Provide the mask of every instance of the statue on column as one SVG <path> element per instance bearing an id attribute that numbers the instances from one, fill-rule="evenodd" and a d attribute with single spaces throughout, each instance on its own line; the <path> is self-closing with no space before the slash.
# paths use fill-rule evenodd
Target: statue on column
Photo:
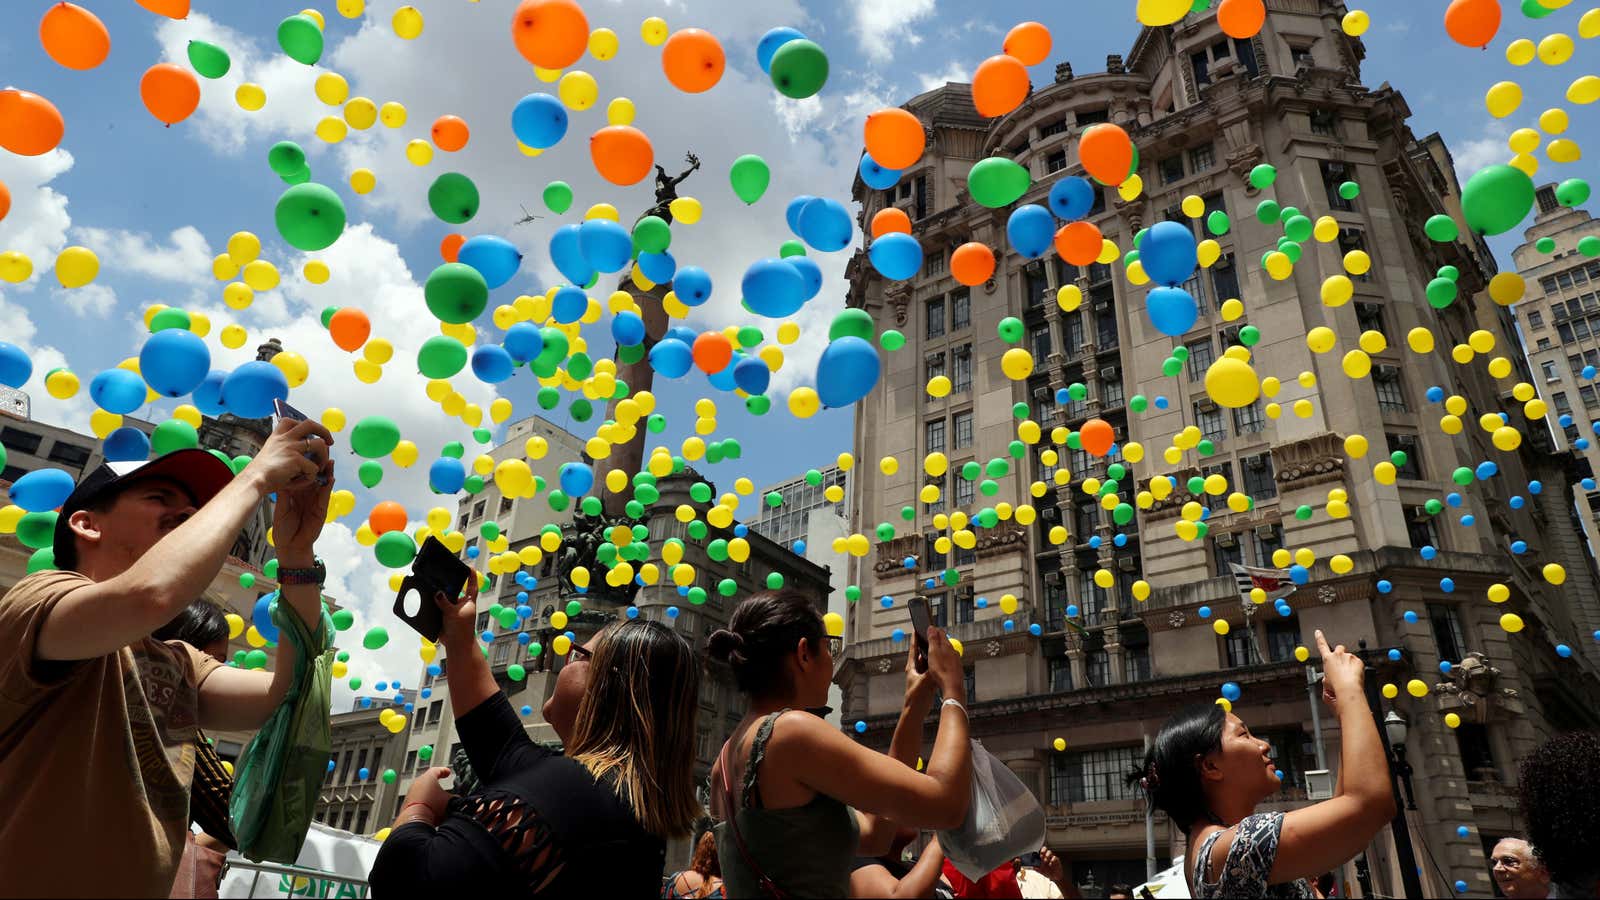
<path id="1" fill-rule="evenodd" d="M 690 167 L 676 176 L 669 176 L 664 168 L 659 163 L 655 167 L 657 175 L 655 180 L 656 204 L 639 218 L 654 214 L 671 224 L 673 219 L 670 209 L 671 202 L 679 197 L 675 188 L 700 167 L 700 159 L 692 152 L 687 152 L 684 158 Z"/>

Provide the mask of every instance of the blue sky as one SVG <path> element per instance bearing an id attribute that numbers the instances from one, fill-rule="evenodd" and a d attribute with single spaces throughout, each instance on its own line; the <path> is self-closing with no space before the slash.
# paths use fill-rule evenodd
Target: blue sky
<path id="1" fill-rule="evenodd" d="M 165 21 L 124 0 L 84 0 L 114 36 L 110 59 L 90 73 L 64 70 L 43 54 L 34 24 L 49 2 L 10 3 L 12 27 L 0 31 L 0 84 L 44 94 L 68 121 L 63 151 L 27 161 L 0 152 L 0 177 L 15 194 L 13 212 L 0 225 L 0 248 L 28 251 L 39 274 L 25 286 L 0 284 L 0 338 L 28 346 L 41 370 L 68 363 L 83 379 L 139 351 L 142 309 L 156 301 L 210 313 L 215 366 L 236 366 L 264 337 L 278 336 L 312 362 L 312 379 L 290 399 L 312 415 L 337 404 L 354 420 L 372 411 L 392 415 L 422 448 L 423 463 L 360 495 L 359 517 L 379 498 L 401 498 L 417 521 L 434 502 L 420 476 L 444 440 L 470 441 L 469 430 L 424 398 L 412 362 L 421 339 L 436 333 L 417 288 L 439 260 L 438 241 L 452 230 L 506 235 L 528 253 L 521 275 L 491 296 L 491 307 L 556 283 L 544 245 L 550 231 L 599 200 L 617 204 L 627 221 L 649 203 L 649 184 L 619 189 L 598 182 L 584 149 L 610 97 L 633 97 L 659 160 L 670 167 L 689 149 L 699 153 L 705 166 L 680 189 L 707 204 L 700 224 L 675 227 L 674 255 L 711 271 L 718 291 L 693 324 L 759 324 L 772 336 L 777 323 L 753 320 L 736 306 L 738 273 L 787 238 L 782 209 L 790 196 L 806 193 L 848 200 L 863 114 L 948 80 L 963 80 L 1017 21 L 1042 20 L 1056 37 L 1050 59 L 1033 70 L 1035 84 L 1050 83 L 1056 62 L 1070 59 L 1079 75 L 1100 70 L 1108 53 L 1126 53 L 1137 33 L 1131 2 L 1103 4 L 887 0 L 870 4 L 687 0 L 596 0 L 587 4 L 591 27 L 611 27 L 622 40 L 617 59 L 576 64 L 599 79 L 602 97 L 594 109 L 576 114 L 565 142 L 536 160 L 523 157 L 509 138 L 509 108 L 524 93 L 545 89 L 509 42 L 510 0 L 414 0 L 428 22 L 421 39 L 401 42 L 390 29 L 394 0 L 370 0 L 361 19 L 345 20 L 324 0 L 328 50 L 315 70 L 292 63 L 276 52 L 275 24 L 305 3 L 196 3 L 190 21 Z M 1589 47 L 1560 68 L 1509 66 L 1501 50 L 1511 38 L 1576 30 L 1579 5 L 1529 23 L 1509 3 L 1502 33 L 1489 51 L 1464 50 L 1444 37 L 1441 3 L 1373 3 L 1363 80 L 1371 88 L 1388 81 L 1406 94 L 1417 134 L 1442 131 L 1464 172 L 1508 157 L 1504 137 L 1562 99 Z M 704 468 L 722 488 L 743 474 L 762 486 L 826 464 L 851 443 L 851 412 L 838 410 L 799 422 L 785 412 L 784 394 L 810 379 L 830 319 L 842 306 L 846 252 L 819 258 L 827 278 L 822 292 L 797 318 L 806 332 L 775 381 L 773 413 L 758 421 L 699 377 L 655 386 L 670 424 L 664 442 L 673 449 L 693 430 L 693 400 L 713 394 L 720 408 L 718 437 L 739 437 L 743 460 Z M 338 189 L 350 213 L 351 231 L 320 258 L 334 267 L 334 281 L 313 287 L 294 275 L 306 257 L 276 237 L 271 209 L 285 186 L 266 166 L 266 148 L 284 138 L 299 141 L 309 153 L 314 179 Z M 170 129 L 157 123 L 139 103 L 138 78 L 152 62 L 179 61 L 189 38 L 213 40 L 232 52 L 235 72 L 206 88 L 200 113 Z M 722 37 L 730 66 L 721 86 L 705 95 L 685 95 L 665 87 L 656 50 L 640 41 L 639 22 L 660 14 L 672 27 L 703 26 Z M 819 99 L 800 103 L 780 97 L 762 80 L 753 49 L 762 32 L 778 24 L 798 27 L 827 49 L 833 67 Z M 346 75 L 353 95 L 406 103 L 411 120 L 397 132 L 378 127 L 329 147 L 309 130 L 329 109 L 312 97 L 311 78 L 330 69 Z M 285 282 L 241 315 L 223 306 L 209 260 L 238 229 L 259 234 Z M 360 385 L 315 320 L 324 305 L 365 308 L 398 351 L 378 385 Z M 423 199 L 428 181 L 449 169 L 474 176 L 484 193 L 483 213 L 459 230 L 432 218 Z M 474 131 L 471 145 L 419 169 L 406 162 L 399 148 L 444 113 L 462 114 Z M 775 174 L 766 198 L 748 209 L 733 198 L 725 177 L 731 159 L 749 151 L 765 155 Z M 55 290 L 50 270 L 56 251 L 70 243 L 90 246 L 103 260 L 96 286 L 73 292 Z M 569 214 L 512 229 L 522 205 L 541 214 L 540 189 L 553 178 L 570 181 L 579 195 Z M 1522 111 L 1504 124 L 1488 118 L 1481 98 L 1489 83 L 1517 79 L 1527 89 Z M 59 403 L 32 388 L 37 417 L 87 431 L 88 398 Z M 366 560 L 339 573 L 347 593 L 378 595 L 385 573 Z M 535 381 L 525 372 L 498 388 L 521 416 L 534 411 Z M 267 109 L 245 114 L 231 99 L 240 77 L 268 86 Z M 245 350 L 225 352 L 216 341 L 221 326 L 234 320 L 250 329 Z M 359 198 L 348 188 L 349 171 L 363 164 L 378 174 L 379 190 Z M 1569 136 L 1588 148 L 1595 136 L 1594 119 L 1578 106 Z M 460 375 L 457 388 L 485 408 L 496 392 Z M 1538 178 L 1582 176 L 1588 166 L 1546 164 Z M 596 357 L 610 352 L 603 322 L 589 327 Z M 343 485 L 355 486 L 353 457 L 344 457 Z M 1494 242 L 1506 262 L 1514 235 Z M 497 334 L 484 316 L 479 339 Z"/>

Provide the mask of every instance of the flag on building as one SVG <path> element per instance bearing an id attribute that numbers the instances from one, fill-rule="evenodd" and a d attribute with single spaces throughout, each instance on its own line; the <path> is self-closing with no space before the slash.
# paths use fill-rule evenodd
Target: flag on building
<path id="1" fill-rule="evenodd" d="M 1293 594 L 1297 587 L 1290 579 L 1287 572 L 1277 569 L 1251 567 L 1230 563 L 1230 567 L 1234 576 L 1241 598 L 1247 609 L 1255 605 L 1251 599 L 1252 589 L 1259 588 L 1266 593 L 1265 603 L 1270 603 Z"/>

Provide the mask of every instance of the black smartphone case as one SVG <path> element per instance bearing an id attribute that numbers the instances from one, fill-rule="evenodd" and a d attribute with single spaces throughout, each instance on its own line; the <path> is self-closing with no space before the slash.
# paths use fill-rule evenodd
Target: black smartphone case
<path id="1" fill-rule="evenodd" d="M 438 538 L 429 535 L 413 562 L 412 572 L 403 579 L 393 607 L 394 615 L 430 641 L 438 641 L 442 628 L 443 613 L 434 601 L 435 593 L 443 593 L 453 601 L 473 573 L 470 567 L 456 556 Z M 413 616 L 405 612 L 406 598 L 411 591 L 420 592 L 417 615 Z"/>

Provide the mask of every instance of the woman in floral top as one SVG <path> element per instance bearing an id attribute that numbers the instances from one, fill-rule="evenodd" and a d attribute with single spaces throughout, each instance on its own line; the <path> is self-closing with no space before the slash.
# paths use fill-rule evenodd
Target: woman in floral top
<path id="1" fill-rule="evenodd" d="M 1341 763 L 1335 795 L 1331 799 L 1289 812 L 1255 813 L 1255 807 L 1281 787 L 1267 741 L 1254 737 L 1241 719 L 1216 704 L 1176 714 L 1163 725 L 1141 769 L 1129 777 L 1143 787 L 1153 808 L 1166 812 L 1186 834 L 1192 895 L 1199 900 L 1223 897 L 1309 898 L 1315 896 L 1307 879 L 1343 864 L 1362 850 L 1395 813 L 1394 795 L 1383 745 L 1363 691 L 1363 662 L 1341 645 L 1331 650 L 1320 630 L 1315 635 L 1324 666 L 1323 699 L 1338 717 L 1341 731 Z"/>

